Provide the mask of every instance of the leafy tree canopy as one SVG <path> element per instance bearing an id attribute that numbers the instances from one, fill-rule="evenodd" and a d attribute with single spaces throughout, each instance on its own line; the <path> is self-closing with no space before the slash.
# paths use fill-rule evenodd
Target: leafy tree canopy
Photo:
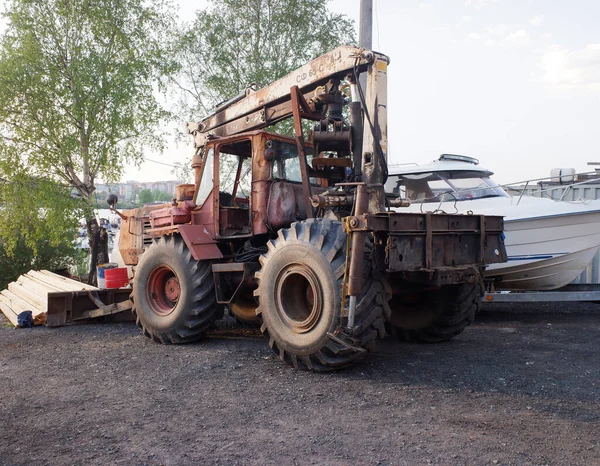
<path id="1" fill-rule="evenodd" d="M 341 44 L 355 43 L 354 22 L 344 15 L 330 12 L 327 8 L 327 0 L 210 0 L 208 7 L 197 12 L 195 21 L 182 32 L 179 48 L 181 67 L 178 84 L 192 103 L 189 116 L 197 119 L 210 113 L 215 104 L 236 95 L 252 83 L 268 84 Z"/>
<path id="2" fill-rule="evenodd" d="M 342 44 L 356 43 L 353 21 L 343 14 L 330 12 L 327 7 L 329 0 L 209 0 L 208 7 L 197 12 L 194 22 L 185 26 L 180 34 L 178 49 L 178 57 L 181 67 L 176 82 L 182 93 L 180 116 L 189 121 L 196 121 L 212 112 L 214 105 L 235 96 L 255 82 L 257 87 L 269 84 L 313 59 Z M 177 163 L 172 173 L 180 179 L 189 182 L 194 179 L 188 164 Z M 274 131 L 290 135 L 293 125 L 287 121 L 279 124 Z"/>
<path id="3" fill-rule="evenodd" d="M 0 158 L 6 162 L 24 164 L 31 174 L 52 178 L 75 188 L 79 195 L 90 201 L 97 176 L 109 181 L 119 180 L 124 160 L 140 160 L 142 147 L 160 146 L 162 140 L 154 135 L 157 123 L 167 116 L 155 96 L 165 78 L 177 69 L 170 56 L 168 42 L 174 21 L 163 0 L 10 0 L 4 15 L 7 21 L 7 29 L 0 42 L 0 143 Z"/>
<path id="4" fill-rule="evenodd" d="M 164 191 L 158 191 L 154 193 L 153 194 L 154 201 L 159 202 L 167 202 L 171 201 L 174 197 L 174 194 L 169 193 Z"/>
<path id="5" fill-rule="evenodd" d="M 139 196 L 139 203 L 142 204 L 146 204 L 151 203 L 154 201 L 154 197 L 152 191 L 149 189 L 144 189 L 140 191 Z"/>
<path id="6" fill-rule="evenodd" d="M 70 197 L 70 189 L 51 180 L 31 177 L 26 171 L 18 167 L 12 167 L 11 181 L 0 181 L 0 289 L 5 288 L 8 283 L 14 280 L 20 275 L 32 269 L 54 269 L 63 268 L 73 264 L 80 255 L 73 245 L 79 220 L 84 212 L 82 200 Z M 0 164 L 0 180 L 3 171 Z"/>

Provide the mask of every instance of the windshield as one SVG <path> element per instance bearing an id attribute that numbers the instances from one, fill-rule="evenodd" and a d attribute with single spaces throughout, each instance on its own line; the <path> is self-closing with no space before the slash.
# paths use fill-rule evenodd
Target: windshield
<path id="1" fill-rule="evenodd" d="M 507 193 L 491 179 L 480 172 L 468 171 L 457 171 L 453 172 L 437 172 L 414 174 L 390 175 L 386 184 L 386 191 L 395 193 L 415 201 L 427 202 L 456 201 L 496 197 L 508 197 Z"/>
<path id="2" fill-rule="evenodd" d="M 302 182 L 300 161 L 296 144 L 273 140 L 272 142 L 275 153 L 275 161 L 272 173 L 274 179 L 285 180 L 295 182 Z M 311 147 L 305 147 L 305 151 L 307 163 L 310 164 L 313 156 Z M 314 178 L 310 178 L 310 183 L 314 185 L 318 185 L 318 180 Z"/>

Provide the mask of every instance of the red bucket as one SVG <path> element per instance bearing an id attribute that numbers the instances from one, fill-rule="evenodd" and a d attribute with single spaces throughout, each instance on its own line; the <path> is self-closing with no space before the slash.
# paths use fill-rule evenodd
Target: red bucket
<path id="1" fill-rule="evenodd" d="M 119 288 L 127 286 L 129 283 L 127 268 L 122 267 L 120 268 L 106 269 L 104 272 L 106 284 L 106 288 Z"/>

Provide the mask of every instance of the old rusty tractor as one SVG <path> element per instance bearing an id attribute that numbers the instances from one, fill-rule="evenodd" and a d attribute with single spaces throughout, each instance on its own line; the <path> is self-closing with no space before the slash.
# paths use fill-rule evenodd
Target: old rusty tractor
<path id="1" fill-rule="evenodd" d="M 242 322 L 256 322 L 275 353 L 284 361 L 298 368 L 319 371 L 346 367 L 362 357 L 387 330 L 403 339 L 419 341 L 444 341 L 458 334 L 474 319 L 483 292 L 481 271 L 486 264 L 506 260 L 502 236 L 502 217 L 392 212 L 391 207 L 407 206 L 408 201 L 384 190 L 387 168 L 387 71 L 389 60 L 385 55 L 345 45 L 320 57 L 264 88 L 247 90 L 240 95 L 217 106 L 215 112 L 201 121 L 187 124 L 196 149 L 192 161 L 196 184 L 180 186 L 172 205 L 148 206 L 125 213 L 121 229 L 120 250 L 126 264 L 133 265 L 135 272 L 131 297 L 139 325 L 147 336 L 160 343 L 185 343 L 197 340 L 206 333 L 225 307 Z M 273 134 L 264 130 L 286 119 L 293 122 L 295 137 Z M 365 88 L 359 84 L 359 74 L 366 74 Z M 305 139 L 306 122 L 315 122 Z"/>

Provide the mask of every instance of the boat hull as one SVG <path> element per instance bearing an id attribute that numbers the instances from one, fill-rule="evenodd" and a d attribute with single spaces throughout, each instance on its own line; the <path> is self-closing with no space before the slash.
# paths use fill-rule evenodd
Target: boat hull
<path id="1" fill-rule="evenodd" d="M 590 211 L 537 217 L 505 220 L 506 248 L 509 262 L 488 266 L 485 277 L 494 279 L 496 288 L 500 290 L 551 290 L 567 285 L 580 275 L 590 262 L 600 247 L 600 211 Z"/>

